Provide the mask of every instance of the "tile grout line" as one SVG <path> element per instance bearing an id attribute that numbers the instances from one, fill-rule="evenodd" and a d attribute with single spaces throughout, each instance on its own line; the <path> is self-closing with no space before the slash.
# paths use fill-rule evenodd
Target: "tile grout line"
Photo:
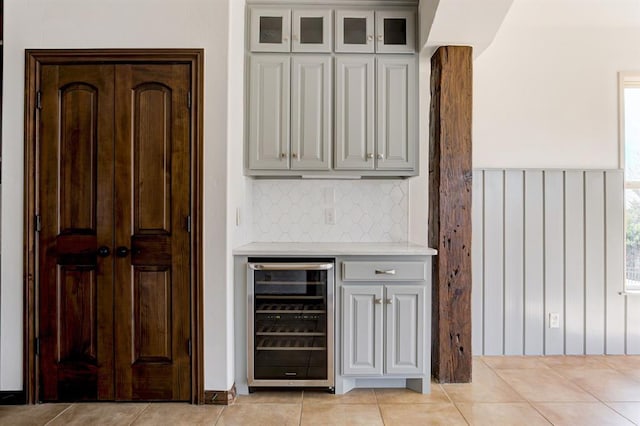
<path id="1" fill-rule="evenodd" d="M 437 385 L 440 386 L 440 387 L 447 397 L 452 404 L 461 416 L 464 421 L 470 426 L 471 425 L 470 421 L 466 418 L 460 409 L 458 405 L 448 393 L 445 388 L 438 383 Z"/>
<path id="2" fill-rule="evenodd" d="M 71 403 L 73 404 L 69 404 L 69 406 L 56 415 L 45 423 L 45 426 L 50 424 L 53 421 L 60 416 L 65 412 L 71 408 L 71 407 L 76 404 Z"/>
<path id="3" fill-rule="evenodd" d="M 145 407 L 141 410 L 140 411 L 129 424 L 129 426 L 133 425 L 140 417 L 143 413 L 149 409 L 151 405 L 151 403 L 146 403 L 146 407 Z"/>
<path id="4" fill-rule="evenodd" d="M 605 406 L 612 410 L 617 414 L 624 418 L 633 424 L 636 425 L 638 424 L 617 410 L 613 407 L 610 406 L 609 403 L 622 403 L 624 402 L 614 401 L 608 401 L 610 402 L 601 401 Z"/>

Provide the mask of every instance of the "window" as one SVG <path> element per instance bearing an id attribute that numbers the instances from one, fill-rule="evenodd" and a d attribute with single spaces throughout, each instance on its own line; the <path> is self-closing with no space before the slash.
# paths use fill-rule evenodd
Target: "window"
<path id="1" fill-rule="evenodd" d="M 624 170 L 625 228 L 625 250 L 626 290 L 633 291 L 640 291 L 640 73 L 633 74 L 625 73 L 620 75 L 621 91 L 621 132 L 622 148 L 621 153 Z"/>

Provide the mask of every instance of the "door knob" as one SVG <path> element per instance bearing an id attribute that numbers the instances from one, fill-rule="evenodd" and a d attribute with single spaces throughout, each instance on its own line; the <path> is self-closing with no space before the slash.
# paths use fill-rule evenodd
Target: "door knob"
<path id="1" fill-rule="evenodd" d="M 129 253 L 129 249 L 127 247 L 123 246 L 119 246 L 116 250 L 116 256 L 122 258 L 126 257 Z"/>
<path id="2" fill-rule="evenodd" d="M 104 246 L 100 246 L 97 251 L 97 255 L 100 257 L 107 257 L 110 255 L 110 251 L 109 247 Z"/>

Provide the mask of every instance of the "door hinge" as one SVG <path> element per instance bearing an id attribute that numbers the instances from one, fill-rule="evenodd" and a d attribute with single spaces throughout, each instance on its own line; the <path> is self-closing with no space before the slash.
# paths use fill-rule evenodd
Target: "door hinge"
<path id="1" fill-rule="evenodd" d="M 185 225 L 187 232 L 191 233 L 191 217 L 189 214 L 186 219 L 186 223 Z"/>
<path id="2" fill-rule="evenodd" d="M 40 354 L 40 339 L 37 337 L 36 336 L 34 344 L 35 348 L 35 355 L 39 356 Z"/>
<path id="3" fill-rule="evenodd" d="M 42 109 L 41 98 L 41 91 L 37 91 L 36 96 L 36 108 L 40 110 Z"/>
<path id="4" fill-rule="evenodd" d="M 35 214 L 35 230 L 36 232 L 40 232 L 41 230 L 41 217 L 38 213 L 36 216 Z"/>
<path id="5" fill-rule="evenodd" d="M 189 338 L 187 343 L 188 349 L 188 355 L 191 356 L 192 356 L 192 340 L 190 339 Z"/>
<path id="6" fill-rule="evenodd" d="M 190 110 L 192 106 L 192 99 L 191 92 L 188 92 L 187 95 L 187 105 Z"/>

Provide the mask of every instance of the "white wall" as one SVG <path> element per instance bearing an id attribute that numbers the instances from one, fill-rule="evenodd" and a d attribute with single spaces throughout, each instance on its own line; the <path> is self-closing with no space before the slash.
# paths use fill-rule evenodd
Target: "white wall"
<path id="1" fill-rule="evenodd" d="M 226 355 L 229 363 L 225 372 L 225 386 L 210 386 L 205 382 L 205 389 L 222 390 L 230 389 L 234 381 L 234 332 L 235 328 L 233 307 L 234 303 L 234 261 L 231 251 L 235 247 L 249 242 L 252 222 L 251 218 L 252 190 L 251 179 L 244 176 L 243 172 L 244 120 L 244 86 L 245 0 L 230 0 L 229 7 L 229 34 L 228 77 L 227 81 L 228 89 L 228 123 L 227 152 L 228 175 L 227 188 L 227 238 L 228 242 L 226 256 L 226 305 L 224 309 L 226 317 L 225 321 L 226 327 Z M 217 331 L 210 326 L 209 333 L 216 339 Z"/>
<path id="2" fill-rule="evenodd" d="M 618 168 L 618 108 L 617 71 L 640 70 L 640 2 L 628 0 L 515 0 L 491 46 L 474 63 L 473 158 L 475 168 L 507 167 L 514 168 Z"/>
<path id="3" fill-rule="evenodd" d="M 22 390 L 22 326 L 23 280 L 22 276 L 23 212 L 23 139 L 24 89 L 24 48 L 205 48 L 204 182 L 205 354 L 205 389 L 229 389 L 233 366 L 228 342 L 231 338 L 233 328 L 224 326 L 232 316 L 229 291 L 232 270 L 227 270 L 228 248 L 226 243 L 227 213 L 225 206 L 227 187 L 227 107 L 237 112 L 237 104 L 230 108 L 226 90 L 237 91 L 237 81 L 228 89 L 227 80 L 228 65 L 227 60 L 229 11 L 227 0 L 56 0 L 5 0 L 2 154 L 3 161 L 2 180 L 5 184 L 2 191 L 0 329 L 0 390 Z M 234 3 L 231 16 L 237 16 L 238 6 Z M 215 328 L 206 324 L 216 324 Z"/>

